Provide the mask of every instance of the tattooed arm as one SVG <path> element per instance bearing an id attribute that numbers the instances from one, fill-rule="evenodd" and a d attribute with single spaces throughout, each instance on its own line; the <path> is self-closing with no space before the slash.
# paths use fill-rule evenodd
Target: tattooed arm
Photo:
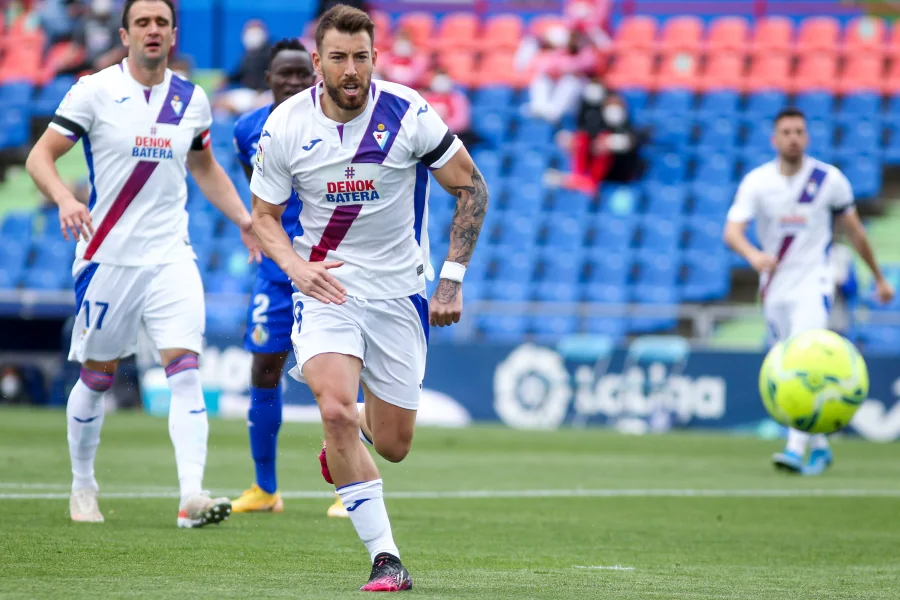
<path id="1" fill-rule="evenodd" d="M 484 180 L 464 146 L 443 166 L 434 172 L 435 178 L 445 190 L 457 197 L 456 209 L 451 223 L 450 246 L 446 260 L 468 266 L 484 221 L 489 201 L 488 189 Z M 461 283 L 441 278 L 430 305 L 430 319 L 431 325 L 440 327 L 459 322 L 462 310 Z"/>

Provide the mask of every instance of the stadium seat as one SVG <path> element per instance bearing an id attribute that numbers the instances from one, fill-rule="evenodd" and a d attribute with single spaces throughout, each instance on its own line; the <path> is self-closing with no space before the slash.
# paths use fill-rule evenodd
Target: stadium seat
<path id="1" fill-rule="evenodd" d="M 884 76 L 884 60 L 879 56 L 868 54 L 859 54 L 851 57 L 846 60 L 838 86 L 838 90 L 844 94 L 866 91 L 879 92 L 886 87 Z"/>
<path id="2" fill-rule="evenodd" d="M 830 119 L 834 111 L 835 97 L 828 92 L 814 91 L 798 94 L 794 99 L 793 105 L 803 112 L 807 119 Z"/>
<path id="3" fill-rule="evenodd" d="M 537 315 L 531 317 L 531 329 L 534 333 L 537 341 L 546 343 L 554 341 L 564 336 L 573 334 L 577 332 L 579 327 L 579 320 L 577 315 Z"/>
<path id="4" fill-rule="evenodd" d="M 209 281 L 208 292 L 215 294 L 244 294 L 250 291 L 250 280 L 247 278 L 233 276 L 223 271 L 218 271 L 210 275 Z"/>
<path id="5" fill-rule="evenodd" d="M 455 84 L 465 87 L 472 87 L 478 80 L 476 65 L 476 53 L 472 49 L 466 48 L 449 48 L 438 53 L 438 65 L 445 70 Z"/>
<path id="6" fill-rule="evenodd" d="M 539 279 L 542 281 L 569 285 L 573 286 L 581 281 L 584 270 L 584 263 L 582 253 L 583 245 L 579 246 L 568 251 L 562 251 L 558 248 L 547 248 L 541 253 L 538 265 Z"/>
<path id="7" fill-rule="evenodd" d="M 588 317 L 583 320 L 582 329 L 585 333 L 597 335 L 604 335 L 609 336 L 615 342 L 621 341 L 625 338 L 626 330 L 626 325 L 625 320 L 621 318 L 599 317 Z"/>
<path id="8" fill-rule="evenodd" d="M 522 18 L 518 15 L 512 14 L 501 14 L 489 17 L 485 22 L 479 42 L 480 47 L 483 52 L 494 51 L 498 49 L 503 49 L 515 51 L 519 46 L 523 37 L 524 25 Z"/>
<path id="9" fill-rule="evenodd" d="M 637 285 L 632 288 L 632 300 L 637 303 L 651 306 L 655 311 L 654 316 L 629 317 L 628 328 L 635 333 L 670 330 L 676 326 L 678 294 L 675 288 L 667 286 Z"/>
<path id="10" fill-rule="evenodd" d="M 706 50 L 708 55 L 713 56 L 723 52 L 734 52 L 742 55 L 747 50 L 749 29 L 747 20 L 742 17 L 726 16 L 716 18 L 710 21 L 706 43 Z"/>
<path id="11" fill-rule="evenodd" d="M 63 270 L 70 271 L 72 262 L 75 256 L 75 244 L 61 238 L 53 242 L 46 240 L 39 243 L 35 243 L 32 247 L 33 256 L 30 268 L 36 269 L 59 270 L 61 266 Z"/>
<path id="12" fill-rule="evenodd" d="M 791 59 L 788 54 L 758 54 L 752 61 L 748 75 L 745 81 L 745 91 L 749 93 L 776 90 L 785 90 L 789 88 L 792 80 L 790 75 L 791 65 Z"/>
<path id="13" fill-rule="evenodd" d="M 641 285 L 667 286 L 674 287 L 678 278 L 680 263 L 679 265 L 678 253 L 666 252 L 658 252 L 646 250 L 639 250 L 636 255 L 637 277 L 636 282 Z"/>
<path id="14" fill-rule="evenodd" d="M 410 12 L 399 15 L 396 25 L 396 30 L 405 30 L 417 48 L 428 48 L 433 37 L 435 25 L 435 18 L 431 13 L 421 12 Z"/>
<path id="15" fill-rule="evenodd" d="M 850 182 L 856 197 L 863 200 L 875 198 L 880 193 L 882 186 L 882 167 L 880 161 L 872 157 L 862 155 L 858 156 L 847 164 L 843 165 L 843 170 Z"/>
<path id="16" fill-rule="evenodd" d="M 689 90 L 697 90 L 699 86 L 699 56 L 686 51 L 679 51 L 662 57 L 659 72 L 653 83 L 653 89 L 662 90 L 676 89 Z"/>
<path id="17" fill-rule="evenodd" d="M 471 12 L 458 12 L 448 14 L 441 19 L 438 25 L 436 36 L 431 37 L 431 45 L 434 49 L 445 50 L 452 48 L 463 48 L 474 49 L 481 25 L 479 18 Z"/>
<path id="18" fill-rule="evenodd" d="M 732 52 L 724 52 L 710 56 L 707 60 L 706 67 L 698 82 L 698 88 L 702 91 L 732 90 L 739 91 L 745 88 L 745 59 L 743 55 Z"/>
<path id="19" fill-rule="evenodd" d="M 677 16 L 666 20 L 662 27 L 660 42 L 660 48 L 663 53 L 682 52 L 695 53 L 701 51 L 704 28 L 703 20 L 694 16 Z"/>
<path id="20" fill-rule="evenodd" d="M 16 108 L 21 108 L 29 106 L 32 101 L 32 97 L 34 93 L 34 86 L 28 82 L 9 82 L 0 86 L 0 104 L 5 110 L 7 107 Z"/>
<path id="21" fill-rule="evenodd" d="M 696 252 L 686 252 L 683 257 L 685 269 L 685 281 L 682 287 L 682 300 L 689 302 L 700 302 L 721 299 L 727 296 L 730 280 L 726 252 L 694 251 Z"/>
<path id="22" fill-rule="evenodd" d="M 748 117 L 748 121 L 744 152 L 752 150 L 755 152 L 759 152 L 763 151 L 772 153 L 771 140 L 773 130 L 774 120 L 764 120 L 754 121 Z"/>
<path id="23" fill-rule="evenodd" d="M 539 230 L 539 222 L 534 218 L 527 216 L 514 216 L 513 218 L 505 219 L 500 223 L 497 232 L 496 240 L 499 245 L 526 247 L 533 246 L 537 244 Z"/>
<path id="24" fill-rule="evenodd" d="M 692 134 L 693 126 L 692 122 L 688 119 L 682 118 L 672 118 L 672 114 L 662 113 L 655 119 L 651 129 L 651 135 L 653 143 L 661 146 L 665 146 L 673 150 L 679 150 L 688 145 Z"/>
<path id="25" fill-rule="evenodd" d="M 629 302 L 629 288 L 621 285 L 614 285 L 595 283 L 589 283 L 582 287 L 582 298 L 585 302 L 605 304 L 623 305 Z"/>
<path id="26" fill-rule="evenodd" d="M 479 314 L 476 318 L 476 327 L 484 336 L 487 340 L 498 342 L 520 342 L 529 330 L 527 317 L 516 314 Z"/>
<path id="27" fill-rule="evenodd" d="M 556 248 L 566 252 L 570 252 L 582 248 L 584 245 L 586 235 L 587 221 L 581 218 L 569 217 L 557 217 L 551 220 L 548 220 L 545 227 L 544 242 L 545 246 Z"/>
<path id="28" fill-rule="evenodd" d="M 649 93 L 646 89 L 630 88 L 628 89 L 621 89 L 617 90 L 620 96 L 624 99 L 629 112 L 631 115 L 647 106 L 649 97 Z"/>
<path id="29" fill-rule="evenodd" d="M 506 187 L 506 196 L 507 194 L 506 206 L 507 210 L 514 210 L 516 213 L 526 215 L 536 215 L 543 208 L 545 192 L 542 185 L 533 183 L 523 184 L 516 182 L 512 180 L 508 180 Z M 487 211 L 489 215 L 493 211 Z"/>
<path id="30" fill-rule="evenodd" d="M 646 206 L 646 213 L 650 215 L 662 217 L 679 217 L 684 213 L 685 209 L 687 193 L 686 185 L 666 185 L 649 181 L 644 188 L 644 194 L 647 201 Z"/>
<path id="31" fill-rule="evenodd" d="M 806 17 L 800 24 L 797 33 L 796 50 L 798 54 L 805 55 L 812 53 L 834 53 L 839 50 L 840 24 L 836 18 L 828 16 Z"/>
<path id="32" fill-rule="evenodd" d="M 71 279 L 68 273 L 54 268 L 31 268 L 25 270 L 21 287 L 32 290 L 46 291 L 62 289 L 71 283 Z"/>
<path id="33" fill-rule="evenodd" d="M 481 139 L 483 143 L 487 144 L 493 147 L 499 147 L 506 138 L 509 119 L 505 112 L 496 111 L 498 112 L 490 112 L 474 113 L 472 120 L 472 129 Z"/>
<path id="34" fill-rule="evenodd" d="M 713 146 L 722 150 L 726 151 L 732 148 L 737 144 L 738 131 L 738 121 L 733 117 L 722 116 L 712 119 L 705 119 L 701 124 L 698 145 L 702 145 Z"/>
<path id="35" fill-rule="evenodd" d="M 600 213 L 593 221 L 593 247 L 600 249 L 606 249 L 620 251 L 633 245 L 637 224 L 635 220 L 631 218 L 616 217 Z"/>
<path id="36" fill-rule="evenodd" d="M 687 250 L 708 252 L 721 250 L 725 247 L 722 239 L 724 224 L 725 224 L 724 213 L 720 216 L 696 214 L 685 222 L 685 228 L 687 235 L 686 246 Z"/>
<path id="37" fill-rule="evenodd" d="M 589 253 L 587 264 L 587 283 L 624 286 L 630 278 L 632 263 L 631 253 L 623 250 L 618 251 L 602 250 Z"/>
<path id="38" fill-rule="evenodd" d="M 654 83 L 655 61 L 655 55 L 648 51 L 632 51 L 617 56 L 605 78 L 610 87 L 615 89 L 626 88 L 633 88 L 650 89 Z"/>
<path id="39" fill-rule="evenodd" d="M 887 27 L 884 20 L 877 17 L 864 16 L 851 19 L 846 25 L 844 30 L 843 47 L 846 56 L 856 56 L 865 54 L 882 57 L 885 49 Z"/>
<path id="40" fill-rule="evenodd" d="M 558 215 L 564 215 L 579 218 L 584 218 L 589 211 L 593 202 L 592 196 L 582 192 L 560 189 L 550 193 L 551 201 L 551 212 L 555 213 L 554 218 Z"/>
<path id="41" fill-rule="evenodd" d="M 512 88 L 504 86 L 492 86 L 479 89 L 474 92 L 472 105 L 474 111 L 493 110 L 507 110 L 513 104 L 514 91 Z"/>
<path id="42" fill-rule="evenodd" d="M 881 139 L 882 135 L 880 123 L 861 119 L 848 124 L 844 129 L 840 149 L 852 155 L 860 154 L 875 155 L 880 154 L 881 148 Z"/>
<path id="43" fill-rule="evenodd" d="M 766 53 L 786 54 L 791 51 L 793 46 L 794 28 L 793 22 L 790 18 L 782 16 L 768 16 L 755 21 L 751 45 L 751 52 L 757 56 Z"/>
<path id="44" fill-rule="evenodd" d="M 870 91 L 862 91 L 848 94 L 844 96 L 841 105 L 839 118 L 851 120 L 862 119 L 878 119 L 881 115 L 881 104 L 882 100 L 880 94 Z"/>
<path id="45" fill-rule="evenodd" d="M 0 149 L 12 149 L 24 146 L 29 142 L 29 134 L 30 120 L 29 115 L 24 108 L 4 107 L 0 106 Z"/>
<path id="46" fill-rule="evenodd" d="M 734 193 L 734 186 L 715 184 L 702 181 L 695 181 L 691 186 L 691 194 L 693 201 L 693 209 L 692 213 L 697 216 L 704 216 L 720 218 L 724 221 L 724 216 L 732 204 Z"/>
<path id="47" fill-rule="evenodd" d="M 807 127 L 810 143 L 810 151 L 828 150 L 832 148 L 833 144 L 835 128 L 833 122 L 819 119 L 809 119 L 807 122 Z"/>
<path id="48" fill-rule="evenodd" d="M 746 147 L 740 156 L 741 164 L 741 178 L 754 169 L 761 166 L 766 163 L 772 161 L 775 155 L 774 150 L 769 147 L 761 146 L 754 147 Z"/>
<path id="49" fill-rule="evenodd" d="M 745 114 L 747 121 L 757 127 L 759 126 L 759 121 L 773 119 L 779 111 L 787 105 L 787 96 L 783 91 L 777 90 L 770 90 L 766 91 L 759 91 L 748 96 Z"/>
<path id="50" fill-rule="evenodd" d="M 30 239 L 32 230 L 34 223 L 34 214 L 30 211 L 8 211 L 0 226 L 0 239 L 7 240 L 26 240 Z"/>
<path id="51" fill-rule="evenodd" d="M 18 286 L 23 272 L 21 267 L 14 267 L 0 264 L 0 290 L 6 291 L 16 289 Z"/>
<path id="52" fill-rule="evenodd" d="M 488 288 L 489 299 L 497 301 L 514 302 L 527 302 L 532 300 L 532 284 L 530 280 L 496 280 L 491 282 Z"/>
<path id="53" fill-rule="evenodd" d="M 528 146 L 535 148 L 542 148 L 552 144 L 554 132 L 553 126 L 549 123 L 540 119 L 525 119 L 520 122 L 514 138 L 517 144 Z M 544 159 L 543 164 L 546 169 L 546 162 Z"/>
<path id="54" fill-rule="evenodd" d="M 651 166 L 646 180 L 667 184 L 677 184 L 684 181 L 686 169 L 685 162 L 682 156 L 677 153 L 666 153 L 662 157 Z"/>
<path id="55" fill-rule="evenodd" d="M 697 167 L 694 176 L 695 181 L 704 181 L 712 184 L 725 185 L 729 183 L 733 180 L 735 168 L 735 161 L 733 157 L 724 153 L 718 153 L 698 156 Z"/>
<path id="56" fill-rule="evenodd" d="M 517 89 L 525 87 L 531 82 L 532 74 L 526 70 L 520 71 L 516 69 L 514 52 L 498 50 L 484 55 L 477 70 L 473 75 L 475 85 L 480 86 L 507 85 Z"/>
<path id="57" fill-rule="evenodd" d="M 619 52 L 636 50 L 647 51 L 654 51 L 656 46 L 657 28 L 657 22 L 653 17 L 638 15 L 623 18 L 615 33 L 615 47 Z"/>
<path id="58" fill-rule="evenodd" d="M 40 91 L 33 105 L 33 114 L 37 116 L 50 116 L 54 114 L 58 106 L 74 83 L 74 77 L 59 77 L 47 83 Z"/>
<path id="59" fill-rule="evenodd" d="M 680 219 L 667 218 L 648 215 L 641 220 L 641 230 L 640 245 L 641 249 L 659 252 L 672 252 L 678 248 L 681 242 L 682 232 L 682 223 Z"/>
<path id="60" fill-rule="evenodd" d="M 495 279 L 503 281 L 510 281 L 527 282 L 531 281 L 536 269 L 537 255 L 533 249 L 517 246 L 512 246 L 501 249 L 494 249 L 493 254 L 495 265 Z"/>
<path id="61" fill-rule="evenodd" d="M 811 53 L 801 58 L 795 75 L 790 82 L 789 89 L 796 93 L 800 93 L 808 91 L 837 91 L 837 59 L 835 55 L 826 53 Z"/>

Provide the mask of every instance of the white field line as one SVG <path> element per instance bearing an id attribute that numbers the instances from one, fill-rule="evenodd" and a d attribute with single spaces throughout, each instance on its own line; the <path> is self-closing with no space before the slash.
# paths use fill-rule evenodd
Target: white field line
<path id="1" fill-rule="evenodd" d="M 479 490 L 457 491 L 410 491 L 388 492 L 384 495 L 391 499 L 439 500 L 444 499 L 527 499 L 550 498 L 789 498 L 826 498 L 871 497 L 900 498 L 900 489 L 676 489 L 557 489 L 553 490 Z M 16 491 L 0 492 L 0 500 L 56 500 L 69 498 L 68 486 L 49 484 L 26 484 L 4 483 L 2 489 Z M 101 498 L 142 499 L 166 499 L 179 497 L 176 488 L 136 487 L 123 487 L 132 491 L 101 491 Z M 282 496 L 287 499 L 333 499 L 333 493 L 325 491 L 283 491 Z M 242 490 L 213 490 L 217 494 L 234 497 L 240 494 Z M 120 489 L 124 486 L 115 486 Z"/>
<path id="2" fill-rule="evenodd" d="M 599 565 L 593 566 L 579 565 L 575 565 L 572 567 L 576 569 L 595 570 L 600 570 L 623 571 L 632 571 L 636 568 L 627 566 L 613 565 L 609 566 Z"/>

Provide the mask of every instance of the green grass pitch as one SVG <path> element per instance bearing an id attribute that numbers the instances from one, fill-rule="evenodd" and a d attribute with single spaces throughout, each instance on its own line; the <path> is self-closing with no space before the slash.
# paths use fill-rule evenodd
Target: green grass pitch
<path id="1" fill-rule="evenodd" d="M 528 433 L 481 425 L 467 430 L 420 429 L 410 457 L 399 465 L 381 464 L 395 537 L 415 581 L 410 597 L 481 599 L 769 599 L 798 598 L 875 600 L 899 597 L 900 463 L 896 447 L 846 439 L 835 441 L 836 464 L 823 478 L 794 478 L 774 472 L 768 461 L 780 442 L 696 433 L 631 438 L 593 429 Z M 358 598 L 369 570 L 368 557 L 348 521 L 325 518 L 329 489 L 318 474 L 319 427 L 286 423 L 281 432 L 280 486 L 288 495 L 284 514 L 235 515 L 222 526 L 199 530 L 177 530 L 176 472 L 165 420 L 136 414 L 108 414 L 97 459 L 104 525 L 74 524 L 68 520 L 67 486 L 70 481 L 63 412 L 0 409 L 0 598 Z M 206 485 L 214 494 L 239 492 L 253 481 L 244 423 L 212 421 Z"/>

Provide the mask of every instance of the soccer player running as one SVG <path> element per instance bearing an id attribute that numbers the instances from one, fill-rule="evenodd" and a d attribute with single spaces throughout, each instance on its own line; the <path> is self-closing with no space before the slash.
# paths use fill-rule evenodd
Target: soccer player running
<path id="1" fill-rule="evenodd" d="M 68 359 L 82 363 L 81 375 L 70 394 L 67 406 L 67 426 L 73 478 L 70 512 L 73 521 L 102 522 L 93 465 L 104 417 L 103 394 L 111 385 L 118 360 L 135 352 L 140 328 L 144 328 L 160 353 L 171 392 L 169 431 L 175 451 L 181 498 L 177 520 L 178 527 L 200 527 L 227 519 L 232 506 L 227 498 L 213 499 L 201 488 L 207 453 L 208 423 L 198 367 L 205 322 L 204 291 L 188 235 L 186 167 L 190 169 L 204 195 L 237 225 L 253 259 L 260 259 L 259 243 L 253 233 L 250 218 L 233 185 L 209 149 L 210 106 L 203 90 L 167 69 L 167 57 L 177 34 L 172 0 L 127 0 L 123 8 L 121 39 L 129 54 L 123 62 L 78 80 L 61 104 L 51 124 L 29 155 L 26 167 L 40 190 L 59 205 L 62 235 L 78 240 L 73 270 L 77 312 Z M 81 138 L 92 185 L 89 207 L 78 202 L 60 179 L 54 163 Z"/>
<path id="2" fill-rule="evenodd" d="M 291 344 L 290 337 L 293 324 L 293 289 L 289 279 L 269 257 L 263 257 L 251 295 L 244 346 L 253 355 L 251 370 L 251 405 L 248 417 L 248 424 L 251 452 L 255 464 L 256 482 L 232 503 L 233 512 L 283 512 L 283 500 L 278 492 L 276 469 L 277 439 L 282 419 L 281 375 Z M 266 79 L 273 94 L 274 103 L 260 108 L 241 117 L 235 124 L 234 141 L 239 160 L 248 179 L 252 176 L 257 144 L 266 121 L 273 110 L 287 99 L 313 86 L 316 77 L 310 54 L 302 43 L 295 39 L 283 39 L 272 47 Z M 281 218 L 282 225 L 292 238 L 297 228 L 301 204 L 296 194 L 292 192 Z M 347 517 L 347 513 L 338 496 L 328 512 L 329 516 Z"/>
<path id="3" fill-rule="evenodd" d="M 882 275 L 855 207 L 851 184 L 838 169 L 806 155 L 808 140 L 805 117 L 799 110 L 788 108 L 781 111 L 775 119 L 772 143 L 778 154 L 777 158 L 751 171 L 741 182 L 724 228 L 724 241 L 747 260 L 760 275 L 760 286 L 764 315 L 773 338 L 783 340 L 808 330 L 827 328 L 834 287 L 828 256 L 834 220 L 846 231 L 849 240 L 874 275 L 877 298 L 883 302 L 890 301 L 895 291 Z M 772 456 L 775 466 L 788 472 L 815 475 L 822 473 L 833 461 L 826 435 L 812 435 L 810 457 L 803 464 L 810 435 L 790 428 L 785 450 Z M 755 218 L 762 249 L 756 249 L 745 236 L 746 225 Z"/>
<path id="4" fill-rule="evenodd" d="M 370 80 L 378 54 L 373 46 L 374 24 L 365 12 L 337 4 L 319 19 L 313 63 L 323 81 L 311 90 L 292 97 L 272 112 L 261 135 L 251 189 L 255 197 L 254 224 L 265 251 L 293 281 L 295 327 L 291 338 L 298 365 L 290 374 L 308 383 L 320 408 L 326 443 L 325 479 L 333 482 L 374 564 L 364 591 L 398 591 L 411 588 L 413 582 L 400 560 L 383 500 L 382 481 L 374 461 L 359 437 L 360 423 L 356 398 L 360 380 L 366 397 L 363 418 L 377 453 L 391 462 L 401 462 L 410 450 L 424 372 L 429 326 L 446 326 L 459 321 L 462 309 L 461 281 L 473 252 L 488 206 L 488 190 L 466 149 L 417 92 L 397 84 Z M 459 199 L 453 220 L 449 256 L 430 306 L 423 294 L 429 261 L 426 233 L 429 168 L 439 183 Z M 305 203 L 299 217 L 303 232 L 291 242 L 280 221 L 293 187 Z"/>

